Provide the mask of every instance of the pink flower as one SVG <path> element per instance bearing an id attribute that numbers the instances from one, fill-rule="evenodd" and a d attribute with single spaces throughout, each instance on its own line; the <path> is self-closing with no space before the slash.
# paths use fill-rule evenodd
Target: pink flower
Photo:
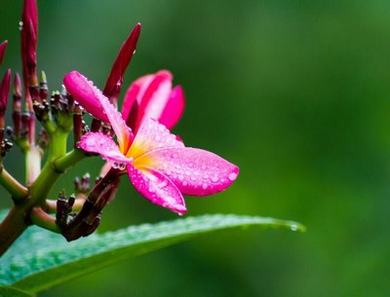
<path id="1" fill-rule="evenodd" d="M 8 45 L 8 41 L 6 40 L 1 43 L 0 44 L 0 66 L 2 63 L 3 59 L 7 45 Z"/>
<path id="2" fill-rule="evenodd" d="M 99 103 L 101 109 L 94 109 L 98 114 L 91 113 L 96 117 L 106 118 L 114 130 L 118 144 L 113 141 L 111 137 L 99 132 L 91 132 L 84 135 L 78 143 L 79 148 L 92 153 L 96 153 L 116 167 L 126 169 L 131 182 L 142 195 L 152 202 L 179 214 L 184 214 L 186 210 L 183 194 L 198 196 L 204 196 L 214 194 L 224 190 L 236 179 L 240 168 L 212 153 L 201 149 L 185 147 L 183 143 L 177 140 L 176 136 L 170 133 L 168 129 L 153 119 L 144 117 L 135 135 L 127 125 L 123 117 L 95 85 L 75 70 L 65 76 L 64 83 L 67 89 L 82 105 L 86 102 L 89 106 L 93 103 Z"/>

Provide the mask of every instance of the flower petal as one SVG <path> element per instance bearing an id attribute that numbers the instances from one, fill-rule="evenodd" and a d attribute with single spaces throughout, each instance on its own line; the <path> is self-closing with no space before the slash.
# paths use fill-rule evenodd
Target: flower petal
<path id="1" fill-rule="evenodd" d="M 128 175 L 130 180 L 138 192 L 153 203 L 166 208 L 181 215 L 186 212 L 186 208 L 184 199 L 182 195 L 178 189 L 172 181 L 167 177 L 159 172 L 146 170 L 139 170 L 134 167 L 130 164 L 127 168 L 128 168 Z"/>
<path id="2" fill-rule="evenodd" d="M 238 175 L 239 171 L 238 167 L 215 154 L 204 150 L 193 148 L 170 148 L 158 149 L 145 154 L 134 160 L 133 165 L 139 169 L 146 168 L 151 168 L 162 173 L 170 178 L 183 194 L 198 196 L 203 196 L 217 193 L 224 190 L 231 185 Z"/>
<path id="3" fill-rule="evenodd" d="M 121 164 L 128 164 L 132 160 L 125 157 L 120 151 L 116 143 L 112 139 L 112 138 L 100 132 L 89 132 L 82 136 L 80 140 L 77 145 L 77 147 L 87 152 L 99 154 L 102 158 L 108 161 Z"/>
<path id="4" fill-rule="evenodd" d="M 128 124 L 129 117 L 134 104 L 136 103 L 140 104 L 147 88 L 152 80 L 153 80 L 154 75 L 150 74 L 141 77 L 134 81 L 127 90 L 125 95 L 124 98 L 122 106 L 122 116 L 126 121 Z"/>
<path id="5" fill-rule="evenodd" d="M 136 126 L 138 127 L 145 118 L 150 118 L 158 120 L 164 110 L 170 96 L 172 88 L 172 75 L 169 71 L 165 70 L 161 70 L 155 74 L 153 78 L 145 92 L 144 96 L 140 105 L 138 117 L 138 121 Z"/>
<path id="6" fill-rule="evenodd" d="M 104 120 L 103 113 L 106 117 L 105 121 L 110 123 L 117 137 L 120 149 L 120 151 L 124 153 L 128 150 L 132 137 L 131 131 L 127 126 L 121 115 L 117 110 L 102 93 L 97 87 L 83 75 L 76 71 L 72 71 L 65 76 L 64 81 L 65 86 L 70 94 L 72 94 L 75 98 L 86 110 L 99 119 Z"/>
<path id="7" fill-rule="evenodd" d="M 100 103 L 98 96 L 96 93 L 96 87 L 82 75 L 78 71 L 73 71 L 65 75 L 63 82 L 67 90 L 86 110 L 89 113 L 94 117 L 104 122 L 109 123 L 107 116 L 104 112 Z"/>
<path id="8" fill-rule="evenodd" d="M 158 120 L 163 112 L 170 97 L 172 86 L 172 74 L 166 70 L 161 70 L 154 74 L 150 74 L 142 77 L 135 81 L 129 88 L 126 93 L 122 111 L 123 116 L 127 123 L 131 123 L 136 131 L 146 117 Z M 137 103 L 138 108 L 136 113 L 130 112 L 132 108 Z M 133 118 L 129 118 L 130 114 Z"/>
<path id="9" fill-rule="evenodd" d="M 182 116 L 184 111 L 185 105 L 185 98 L 183 90 L 181 86 L 175 86 L 170 95 L 169 99 L 164 109 L 159 118 L 159 122 L 165 125 L 169 129 L 173 128 L 178 122 Z"/>
<path id="10" fill-rule="evenodd" d="M 128 157 L 136 158 L 143 154 L 156 149 L 161 148 L 178 147 L 176 148 L 184 147 L 184 145 L 181 141 L 177 140 L 176 136 L 169 131 L 165 126 L 152 119 L 148 118 L 143 121 L 143 122 L 137 133 L 129 150 L 127 154 Z"/>

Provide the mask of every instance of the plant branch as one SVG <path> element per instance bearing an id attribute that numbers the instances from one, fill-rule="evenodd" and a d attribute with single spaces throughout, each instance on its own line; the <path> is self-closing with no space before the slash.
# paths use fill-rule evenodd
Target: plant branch
<path id="1" fill-rule="evenodd" d="M 2 164 L 0 166 L 0 182 L 4 187 L 11 195 L 14 201 L 18 201 L 23 199 L 27 197 L 28 193 L 28 189 L 18 181 L 4 168 Z"/>
<path id="2" fill-rule="evenodd" d="M 25 219 L 25 211 L 22 207 L 14 206 L 9 212 L 4 220 L 0 225 L 0 257 L 23 232 L 28 226 Z"/>
<path id="3" fill-rule="evenodd" d="M 72 166 L 78 162 L 79 161 L 88 156 L 88 155 L 81 150 L 77 149 L 73 149 L 73 150 L 69 152 L 65 155 L 57 159 L 53 162 L 53 166 L 56 170 L 60 172 L 62 171 L 63 172 L 68 168 Z"/>
<path id="4" fill-rule="evenodd" d="M 57 225 L 54 217 L 45 212 L 42 208 L 38 207 L 34 207 L 31 211 L 30 216 L 31 222 L 36 225 L 53 232 L 60 233 L 60 230 Z"/>

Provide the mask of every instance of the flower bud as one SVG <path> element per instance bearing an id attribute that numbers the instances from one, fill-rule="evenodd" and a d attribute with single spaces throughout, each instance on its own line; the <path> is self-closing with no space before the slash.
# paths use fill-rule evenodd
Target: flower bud
<path id="1" fill-rule="evenodd" d="M 8 100 L 9 92 L 10 88 L 11 76 L 11 71 L 12 70 L 8 69 L 5 74 L 0 84 L 0 117 L 2 118 L 0 121 L 4 121 L 4 115 L 5 113 Z M 1 125 L 1 122 L 0 124 L 1 128 L 4 128 L 4 125 Z"/>
<path id="2" fill-rule="evenodd" d="M 14 129 L 14 134 L 16 138 L 19 138 L 20 136 L 22 124 L 22 115 L 21 117 L 22 105 L 21 101 L 22 95 L 22 90 L 21 81 L 20 77 L 18 73 L 16 73 L 14 78 L 13 85 L 13 112 L 12 116 Z"/>
<path id="3" fill-rule="evenodd" d="M 36 0 L 25 0 L 23 9 L 21 27 L 21 49 L 23 68 L 23 74 L 25 87 L 28 94 L 29 90 L 29 87 L 38 85 L 37 74 L 36 76 L 37 57 L 36 53 L 37 49 L 38 31 L 38 12 Z M 29 110 L 32 111 L 32 103 L 29 95 L 26 94 L 27 105 Z"/>
<path id="4" fill-rule="evenodd" d="M 40 79 L 39 90 L 39 94 L 40 100 L 47 100 L 48 96 L 48 89 L 46 73 L 43 71 L 41 71 Z"/>
<path id="5" fill-rule="evenodd" d="M 112 66 L 111 71 L 107 80 L 103 93 L 114 105 L 118 105 L 117 104 L 118 97 L 122 86 L 124 74 L 132 58 L 135 53 L 137 42 L 139 38 L 141 30 L 141 24 L 137 23 L 130 33 L 126 40 L 122 45 L 116 58 Z M 100 131 L 102 124 L 99 119 L 93 119 L 91 126 L 91 131 Z"/>
<path id="6" fill-rule="evenodd" d="M 2 63 L 3 59 L 7 45 L 8 45 L 8 41 L 6 40 L 1 43 L 0 44 L 0 66 Z"/>
<path id="7" fill-rule="evenodd" d="M 113 64 L 110 74 L 108 78 L 104 89 L 103 94 L 109 98 L 111 102 L 115 105 L 121 89 L 124 74 L 135 52 L 136 48 L 137 42 L 139 38 L 141 30 L 141 24 L 137 23 L 125 41 L 122 45 L 116 58 Z"/>
<path id="8" fill-rule="evenodd" d="M 89 173 L 84 174 L 80 179 L 80 177 L 76 177 L 74 181 L 75 187 L 75 192 L 76 194 L 83 193 L 81 194 L 86 194 L 90 191 L 91 187 L 90 182 L 91 178 Z"/>

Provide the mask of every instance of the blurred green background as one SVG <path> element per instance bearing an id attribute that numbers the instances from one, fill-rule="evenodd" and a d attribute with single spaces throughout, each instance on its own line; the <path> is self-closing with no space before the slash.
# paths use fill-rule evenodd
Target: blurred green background
<path id="1" fill-rule="evenodd" d="M 170 69 L 175 75 L 175 82 L 183 85 L 187 96 L 187 106 L 184 118 L 175 130 L 191 146 L 202 147 L 217 153 L 241 166 L 240 178 L 227 192 L 205 199 L 187 198 L 190 215 L 209 213 L 233 213 L 271 216 L 301 221 L 309 227 L 306 235 L 278 230 L 251 230 L 220 233 L 134 259 L 67 283 L 46 292 L 41 296 L 187 296 L 273 296 L 277 297 L 348 296 L 390 296 L 390 239 L 388 227 L 390 184 L 390 1 L 372 1 L 246 0 L 242 1 L 124 0 L 40 0 L 40 15 L 39 68 L 47 71 L 51 89 L 59 88 L 64 73 L 77 68 L 102 87 L 117 50 L 133 25 L 138 21 L 143 22 L 143 30 L 136 55 L 126 77 L 127 84 L 138 76 L 164 68 Z M 138 196 L 124 178 L 117 198 L 105 211 L 100 232 L 138 223 L 174 219 L 175 215 L 153 205 Z M 20 70 L 18 23 L 22 1 L 1 0 L 0 15 L 0 39 L 8 39 L 10 43 L 2 71 L 8 66 Z M 96 174 L 103 162 L 95 158 L 80 163 L 57 185 L 53 194 L 64 188 L 71 193 L 73 176 L 89 171 Z M 23 163 L 16 148 L 6 161 L 8 169 L 23 179 Z M 0 207 L 9 206 L 2 189 Z"/>

